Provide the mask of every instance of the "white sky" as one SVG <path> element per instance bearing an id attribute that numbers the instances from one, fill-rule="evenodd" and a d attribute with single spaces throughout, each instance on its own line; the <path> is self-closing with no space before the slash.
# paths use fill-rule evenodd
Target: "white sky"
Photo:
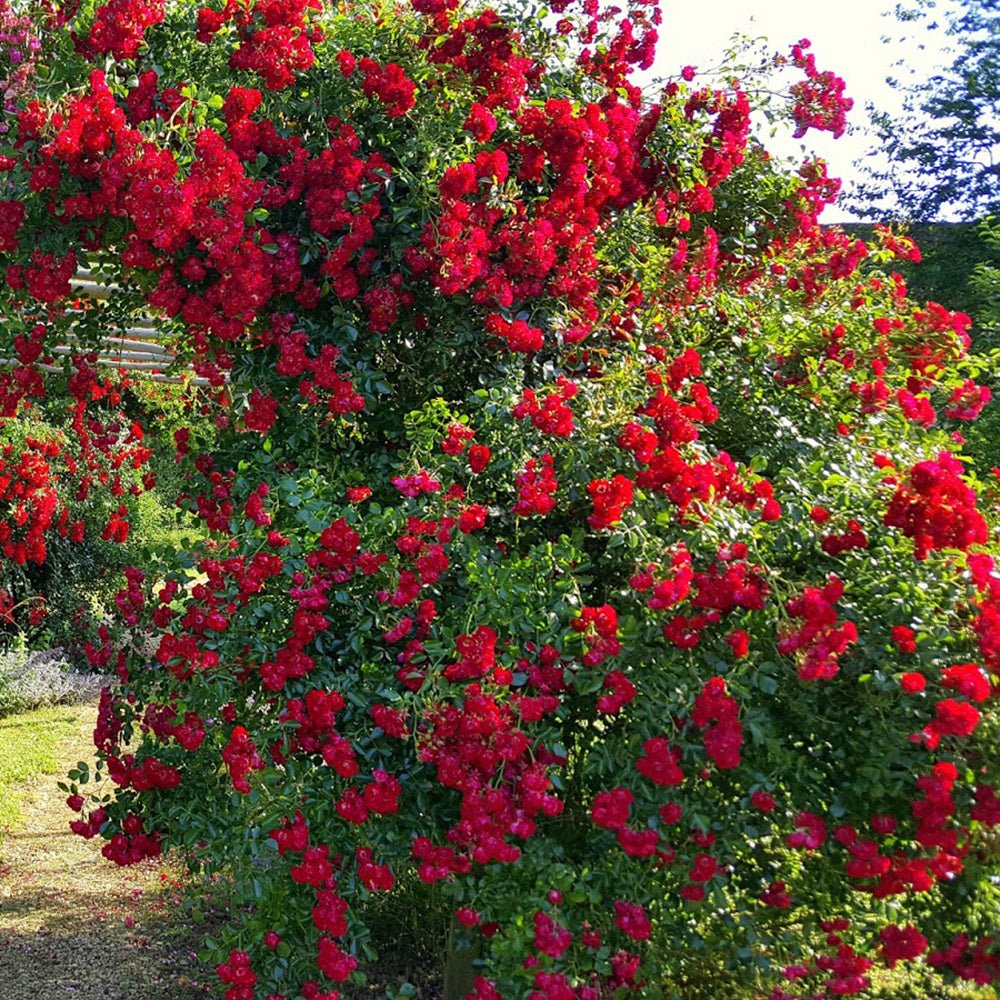
<path id="1" fill-rule="evenodd" d="M 785 51 L 801 38 L 809 38 L 819 71 L 831 69 L 845 79 L 845 94 L 855 100 L 848 122 L 856 126 L 866 125 L 866 103 L 889 110 L 898 106 L 891 89 L 885 82 L 886 76 L 902 72 L 893 66 L 901 57 L 917 74 L 926 76 L 933 67 L 947 61 L 942 55 L 943 33 L 922 31 L 921 42 L 910 40 L 902 44 L 897 41 L 906 29 L 892 16 L 882 16 L 896 7 L 894 0 L 670 0 L 663 0 L 664 21 L 661 28 L 655 72 L 673 75 L 685 64 L 708 69 L 716 65 L 734 33 L 766 37 L 771 50 Z M 827 160 L 830 174 L 847 181 L 856 175 L 852 163 L 865 155 L 870 145 L 864 134 L 846 134 L 836 141 L 827 133 L 810 131 L 802 140 L 766 141 L 772 152 L 802 158 L 802 149 Z M 834 222 L 851 218 L 834 205 L 824 213 L 823 221 Z M 893 44 L 882 43 L 883 35 L 893 37 Z"/>

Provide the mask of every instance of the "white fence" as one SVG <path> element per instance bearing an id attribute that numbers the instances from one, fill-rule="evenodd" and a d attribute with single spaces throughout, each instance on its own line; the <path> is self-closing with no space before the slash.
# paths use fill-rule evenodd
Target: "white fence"
<path id="1" fill-rule="evenodd" d="M 181 368 L 172 350 L 161 342 L 165 339 L 154 318 L 140 317 L 134 323 L 116 332 L 109 332 L 101 338 L 97 351 L 99 365 L 126 372 L 142 373 L 158 382 L 180 384 L 209 385 L 208 380 L 194 375 L 189 368 Z M 91 299 L 98 303 L 106 301 L 118 287 L 95 278 L 87 268 L 79 267 L 71 284 L 76 296 Z M 80 353 L 81 349 L 91 349 L 78 342 L 71 328 L 63 334 L 61 342 L 54 346 L 46 345 L 45 352 L 48 356 L 67 357 Z M 62 371 L 62 367 L 52 364 L 38 365 L 48 371 Z M 0 364 L 10 366 L 19 363 L 9 359 L 0 359 Z"/>

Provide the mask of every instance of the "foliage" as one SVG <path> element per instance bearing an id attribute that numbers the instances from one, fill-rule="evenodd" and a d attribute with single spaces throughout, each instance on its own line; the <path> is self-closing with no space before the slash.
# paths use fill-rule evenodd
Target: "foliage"
<path id="1" fill-rule="evenodd" d="M 968 313 L 974 319 L 973 340 L 977 345 L 985 331 L 996 324 L 991 317 L 990 293 L 973 276 L 980 265 L 988 268 L 997 262 L 997 251 L 986 236 L 981 223 L 942 222 L 908 225 L 905 230 L 908 237 L 914 241 L 921 253 L 916 261 L 899 260 L 898 270 L 905 280 L 910 296 L 919 301 L 933 300 L 950 309 Z M 874 239 L 874 225 L 865 223 L 844 225 L 846 231 L 867 241 Z"/>
<path id="2" fill-rule="evenodd" d="M 973 318 L 971 349 L 980 367 L 981 375 L 993 394 L 993 401 L 964 433 L 967 439 L 966 451 L 981 476 L 988 476 L 993 468 L 1000 465 L 1000 413 L 995 402 L 1000 385 L 996 377 L 1000 367 L 996 352 L 1000 345 L 1000 271 L 1000 246 L 990 220 L 979 223 L 936 223 L 912 225 L 906 228 L 907 238 L 915 243 L 920 252 L 898 261 L 898 271 L 905 280 L 910 295 L 917 300 L 932 300 L 952 309 L 959 309 Z M 853 224 L 844 228 L 861 239 L 873 239 L 877 228 L 867 224 Z"/>
<path id="3" fill-rule="evenodd" d="M 995 0 L 958 0 L 940 12 L 936 3 L 918 0 L 914 8 L 899 4 L 897 14 L 910 32 L 945 32 L 952 41 L 953 61 L 929 77 L 891 80 L 904 98 L 901 114 L 870 108 L 874 136 L 873 151 L 861 166 L 868 177 L 850 195 L 850 207 L 869 219 L 873 214 L 924 223 L 951 218 L 976 222 L 1000 208 L 1000 163 L 996 158 L 1000 134 L 1000 7 Z"/>
<path id="4" fill-rule="evenodd" d="M 143 561 L 147 548 L 173 544 L 184 535 L 180 513 L 166 506 L 167 489 L 146 492 L 153 482 L 150 472 L 126 468 L 117 474 L 119 486 L 100 489 L 101 468 L 94 477 L 94 464 L 81 454 L 71 420 L 60 419 L 59 406 L 25 408 L 0 430 L 3 493 L 0 504 L 5 520 L 0 529 L 5 534 L 5 558 L 0 565 L 0 631 L 7 645 L 27 640 L 36 649 L 61 644 L 78 659 L 83 640 L 97 637 L 96 626 L 114 615 L 114 595 L 122 588 L 124 567 Z M 109 531 L 111 525 L 120 526 L 114 534 Z"/>
<path id="5" fill-rule="evenodd" d="M 1000 369 L 995 362 L 996 353 L 1000 346 L 1000 230 L 995 219 L 991 217 L 983 221 L 977 229 L 984 249 L 983 259 L 976 262 L 969 278 L 971 297 L 976 303 L 976 313 L 980 329 L 974 345 L 984 353 L 991 352 L 994 362 L 991 367 L 995 380 L 994 401 L 1000 388 L 996 375 Z M 977 457 L 977 465 L 983 472 L 1000 467 L 1000 412 L 995 402 L 969 430 L 969 453 Z"/>
<path id="6" fill-rule="evenodd" d="M 156 387 L 145 378 L 98 371 L 97 345 L 112 328 L 127 329 L 130 313 L 116 306 L 100 310 L 89 299 L 69 299 L 63 304 L 58 333 L 53 327 L 53 280 L 65 284 L 66 299 L 75 270 L 70 254 L 54 273 L 47 269 L 48 257 L 32 255 L 47 264 L 27 270 L 32 302 L 9 302 L 4 319 L 7 336 L 0 366 L 0 636 L 4 646 L 27 639 L 36 647 L 62 645 L 75 654 L 92 630 L 94 640 L 111 612 L 113 596 L 122 585 L 124 566 L 143 560 L 146 548 L 177 539 L 178 519 L 157 497 L 145 496 L 157 480 L 146 464 L 160 444 L 158 434 L 174 430 L 187 394 L 184 388 Z M 20 9 L 0 3 L 0 74 L 5 101 L 0 130 L 11 142 L 18 109 L 45 82 L 39 71 L 42 48 L 38 20 L 24 4 Z M 16 199 L 0 202 L 0 251 L 12 250 L 24 216 Z M 6 271 L 7 283 L 16 288 L 23 273 L 16 264 Z"/>
<path id="7" fill-rule="evenodd" d="M 975 263 L 970 279 L 970 283 L 973 293 L 978 297 L 980 304 L 977 312 L 980 322 L 996 347 L 1000 330 L 1000 223 L 993 217 L 984 220 L 978 228 L 980 238 L 988 253 L 983 253 L 983 258 Z"/>
<path id="8" fill-rule="evenodd" d="M 640 0 L 621 10 L 559 1 L 556 13 L 419 0 L 407 7 L 268 0 L 215 7 L 116 0 L 50 13 L 27 99 L 10 134 L 6 291 L 13 317 L 45 310 L 40 352 L 76 323 L 82 336 L 154 308 L 180 354 L 212 386 L 173 431 L 186 508 L 201 526 L 192 545 L 127 570 L 115 628 L 88 649 L 93 662 L 118 674 L 101 698 L 94 765 L 68 775 L 74 829 L 123 865 L 176 848 L 205 870 L 234 878 L 233 924 L 205 944 L 229 1000 L 336 997 L 336 982 L 361 982 L 378 943 L 368 922 L 420 882 L 434 888 L 452 917 L 448 996 L 462 995 L 458 955 L 478 956 L 475 997 L 712 996 L 741 984 L 776 999 L 862 993 L 873 964 L 920 961 L 935 979 L 996 980 L 997 675 L 1000 671 L 1000 576 L 994 571 L 996 484 L 968 473 L 951 437 L 985 405 L 963 315 L 911 301 L 893 268 L 913 247 L 885 231 L 869 244 L 817 224 L 838 186 L 816 161 L 787 176 L 749 136 L 756 81 L 678 79 L 640 91 L 629 75 L 651 65 L 658 15 Z M 789 125 L 843 130 L 843 83 L 798 44 L 790 52 Z M 115 286 L 106 306 L 68 310 L 71 271 L 81 261 Z"/>

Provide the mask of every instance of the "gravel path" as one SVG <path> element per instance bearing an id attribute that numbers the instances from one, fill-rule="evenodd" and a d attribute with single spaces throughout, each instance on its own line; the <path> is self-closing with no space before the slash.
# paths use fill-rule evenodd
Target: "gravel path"
<path id="1" fill-rule="evenodd" d="M 56 1000 L 73 997 L 89 1000 L 189 1000 L 210 995 L 205 987 L 188 977 L 202 975 L 194 955 L 200 934 L 185 927 L 173 914 L 180 901 L 176 871 L 155 862 L 120 870 L 101 857 L 99 838 L 88 842 L 70 832 L 65 796 L 56 786 L 62 775 L 47 775 L 33 782 L 23 808 L 25 823 L 16 832 L 0 832 L 0 1000 Z M 77 732 L 60 747 L 66 770 L 80 759 L 91 759 L 95 704 L 79 706 Z"/>

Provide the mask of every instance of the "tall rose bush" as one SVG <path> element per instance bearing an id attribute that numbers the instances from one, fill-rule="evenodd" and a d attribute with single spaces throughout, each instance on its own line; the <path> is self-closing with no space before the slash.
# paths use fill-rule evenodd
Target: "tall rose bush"
<path id="1" fill-rule="evenodd" d="M 964 474 L 957 432 L 985 403 L 966 361 L 969 317 L 909 301 L 891 263 L 914 248 L 888 232 L 870 247 L 816 222 L 838 187 L 819 162 L 785 173 L 749 135 L 757 81 L 700 81 L 695 71 L 642 92 L 631 77 L 652 63 L 659 13 L 639 0 L 626 12 L 560 1 L 553 18 L 438 0 L 330 7 L 290 0 L 211 6 L 117 1 L 38 13 L 46 47 L 6 150 L 6 292 L 13 306 L 46 313 L 42 351 L 73 318 L 68 279 L 83 261 L 117 287 L 92 324 L 154 310 L 182 358 L 212 384 L 173 438 L 187 479 L 180 503 L 200 520 L 200 543 L 129 573 L 116 632 L 90 654 L 118 673 L 101 702 L 96 773 L 72 774 L 73 828 L 123 865 L 173 849 L 236 880 L 232 924 L 210 947 L 228 1000 L 331 997 L 375 955 L 365 918 L 376 898 L 413 879 L 436 886 L 453 914 L 452 955 L 476 956 L 475 996 L 707 995 L 721 983 L 744 982 L 776 999 L 862 993 L 875 963 L 923 962 L 945 978 L 996 980 L 996 712 L 1000 580 L 994 565 L 996 486 Z M 844 86 L 800 44 L 775 69 L 792 72 L 786 115 L 795 129 L 843 130 Z M 461 996 L 462 961 L 451 962 L 448 991 Z"/>

